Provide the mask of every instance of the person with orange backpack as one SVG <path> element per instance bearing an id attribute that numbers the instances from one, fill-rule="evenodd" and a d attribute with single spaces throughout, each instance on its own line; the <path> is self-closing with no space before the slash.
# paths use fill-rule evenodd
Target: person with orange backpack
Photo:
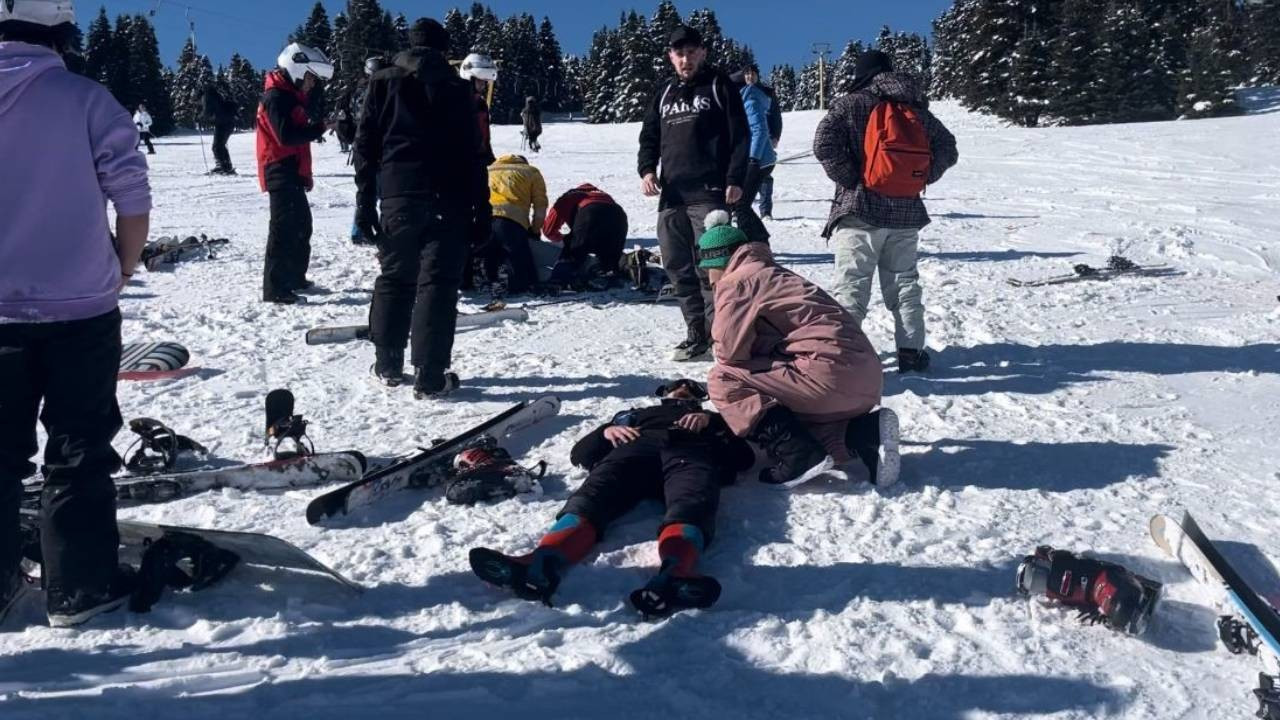
<path id="1" fill-rule="evenodd" d="M 928 369 L 922 289 L 917 267 L 918 232 L 931 221 L 921 197 L 927 185 L 936 182 L 959 160 L 955 137 L 928 111 L 928 102 L 917 79 L 894 71 L 889 57 L 880 51 L 868 51 L 857 59 L 853 92 L 836 100 L 817 129 L 813 152 L 837 187 L 824 237 L 834 239 L 837 275 L 836 296 L 860 323 L 866 318 L 874 275 L 878 267 L 885 306 L 894 314 L 899 373 Z"/>

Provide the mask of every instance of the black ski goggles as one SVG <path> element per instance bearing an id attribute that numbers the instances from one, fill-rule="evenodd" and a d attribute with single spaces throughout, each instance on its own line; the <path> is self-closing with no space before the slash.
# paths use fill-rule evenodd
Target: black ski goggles
<path id="1" fill-rule="evenodd" d="M 681 378 L 670 383 L 658 386 L 655 391 L 655 396 L 662 398 L 682 387 L 686 389 L 696 400 L 701 401 L 707 400 L 709 396 L 706 387 L 702 384 L 689 378 Z"/>

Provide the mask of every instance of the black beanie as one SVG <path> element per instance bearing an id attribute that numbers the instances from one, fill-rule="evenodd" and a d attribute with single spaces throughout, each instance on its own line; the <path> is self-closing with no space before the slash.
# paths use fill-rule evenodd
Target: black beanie
<path id="1" fill-rule="evenodd" d="M 859 56 L 855 64 L 855 73 L 852 88 L 855 92 L 863 89 L 869 85 L 874 78 L 882 73 L 893 71 L 892 62 L 889 56 L 878 50 L 871 50 L 863 53 Z"/>
<path id="2" fill-rule="evenodd" d="M 450 43 L 450 37 L 448 32 L 438 21 L 428 18 L 420 18 L 414 22 L 408 31 L 408 37 L 411 47 L 422 47 L 442 51 L 447 51 Z"/>

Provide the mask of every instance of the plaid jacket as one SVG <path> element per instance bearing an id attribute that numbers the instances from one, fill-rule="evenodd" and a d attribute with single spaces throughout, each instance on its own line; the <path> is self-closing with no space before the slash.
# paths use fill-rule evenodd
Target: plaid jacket
<path id="1" fill-rule="evenodd" d="M 889 198 L 866 189 L 863 184 L 864 138 L 872 110 L 881 99 L 907 103 L 915 107 L 929 136 L 932 156 L 929 184 L 935 183 L 959 158 L 954 136 L 927 109 L 927 103 L 915 79 L 896 73 L 883 73 L 875 78 L 866 89 L 838 98 L 818 127 L 814 142 L 814 152 L 829 178 L 837 184 L 829 219 L 822 236 L 829 238 L 836 224 L 850 214 L 868 225 L 879 228 L 922 228 L 931 222 L 921 198 Z"/>

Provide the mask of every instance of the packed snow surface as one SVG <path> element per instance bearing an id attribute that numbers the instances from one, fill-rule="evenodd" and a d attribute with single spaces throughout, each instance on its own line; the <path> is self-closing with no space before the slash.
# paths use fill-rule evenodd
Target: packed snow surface
<path id="1" fill-rule="evenodd" d="M 462 332 L 454 356 L 466 388 L 448 401 L 415 402 L 408 388 L 388 392 L 370 382 L 371 345 L 303 345 L 308 326 L 362 322 L 378 267 L 371 250 L 350 245 L 353 173 L 334 141 L 318 147 L 312 277 L 327 292 L 301 308 L 259 302 L 268 205 L 254 178 L 253 135 L 236 135 L 231 147 L 239 178 L 206 178 L 197 136 L 161 140 L 153 162 L 154 235 L 205 233 L 232 239 L 216 258 L 140 276 L 123 295 L 126 340 L 177 340 L 191 348 L 200 376 L 152 384 L 121 384 L 123 414 L 159 418 L 226 459 L 261 459 L 262 397 L 273 387 L 291 388 L 321 450 L 358 449 L 383 460 L 452 434 L 522 399 L 554 393 L 565 401 L 561 415 L 511 439 L 517 456 L 553 465 L 543 494 L 475 508 L 450 506 L 439 491 L 412 492 L 323 528 L 307 525 L 302 510 L 319 489 L 267 494 L 226 491 L 121 512 L 127 518 L 278 534 L 369 589 L 358 598 L 317 577 L 244 568 L 213 590 L 167 596 L 149 615 L 114 613 L 75 630 L 50 630 L 33 595 L 0 634 L 0 718 L 681 718 L 1241 718 L 1252 714 L 1256 661 L 1228 655 L 1215 641 L 1213 596 L 1150 543 L 1146 523 L 1153 513 L 1192 510 L 1209 533 L 1255 561 L 1264 589 L 1280 589 L 1270 558 L 1279 558 L 1280 311 L 1276 273 L 1280 263 L 1280 114 L 1191 122 L 1024 131 L 940 103 L 936 111 L 958 136 L 962 161 L 926 197 L 935 222 L 923 231 L 921 264 L 936 371 L 920 378 L 887 373 L 885 404 L 901 414 L 905 444 L 902 482 L 884 493 L 853 482 L 823 481 L 788 495 L 747 480 L 727 489 L 704 569 L 725 585 L 719 606 L 654 624 L 640 620 L 624 599 L 656 566 L 657 508 L 646 505 L 609 530 L 597 552 L 566 578 L 553 609 L 512 599 L 471 576 L 466 551 L 478 544 L 515 552 L 531 548 L 583 474 L 567 463 L 573 441 L 621 409 L 647 403 L 660 381 L 708 370 L 667 360 L 684 331 L 675 306 L 574 302 L 532 310 L 530 322 Z M 1133 638 L 1078 624 L 1073 614 L 1014 594 L 1015 564 L 1039 544 L 1095 553 L 1166 583 L 1166 597 L 1147 636 Z M 536 161 L 553 195 L 587 180 L 614 194 L 630 214 L 633 243 L 654 245 L 656 203 L 642 196 L 635 173 L 637 127 L 552 124 Z M 827 287 L 834 279 L 832 251 L 820 236 L 832 190 L 819 165 L 808 159 L 778 167 L 773 244 L 781 262 Z M 1005 279 L 1061 274 L 1077 263 L 1101 265 L 1116 248 L 1136 262 L 1174 265 L 1181 275 L 1016 290 Z M 808 149 L 819 114 L 789 114 L 780 156 Z M 892 369 L 892 322 L 878 301 L 864 328 Z M 498 153 L 519 148 L 518 128 L 494 128 Z"/>

